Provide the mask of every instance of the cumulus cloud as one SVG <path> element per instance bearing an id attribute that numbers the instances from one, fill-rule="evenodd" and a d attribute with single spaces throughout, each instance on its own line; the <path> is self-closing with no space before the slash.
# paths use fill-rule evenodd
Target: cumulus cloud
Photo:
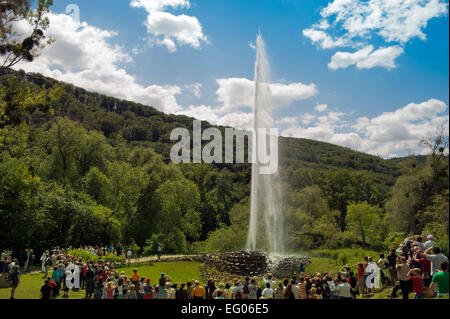
<path id="1" fill-rule="evenodd" d="M 425 29 L 430 19 L 446 15 L 448 11 L 448 4 L 442 0 L 334 0 L 321 10 L 321 19 L 310 28 L 303 30 L 303 35 L 311 40 L 314 45 L 323 49 L 333 49 L 341 47 L 349 47 L 361 49 L 354 52 L 337 52 L 328 66 L 331 68 L 345 68 L 355 64 L 358 68 L 384 67 L 389 69 L 395 67 L 394 59 L 402 54 L 404 44 L 415 38 L 422 40 L 426 39 Z M 373 47 L 369 45 L 375 34 L 388 45 L 373 51 Z M 360 54 L 366 57 L 363 61 L 354 61 Z"/>
<path id="2" fill-rule="evenodd" d="M 319 112 L 323 112 L 327 110 L 328 107 L 327 104 L 319 104 L 321 105 L 317 105 L 315 108 L 315 110 Z"/>
<path id="3" fill-rule="evenodd" d="M 255 82 L 244 78 L 225 78 L 223 79 L 217 79 L 216 82 L 219 86 L 216 92 L 219 106 L 215 107 L 204 105 L 192 105 L 176 113 L 182 114 L 204 120 L 214 124 L 233 127 L 237 128 L 248 129 L 253 127 L 253 110 L 246 112 L 239 109 L 241 107 L 253 108 L 255 97 Z M 306 85 L 298 82 L 299 83 L 274 83 L 270 84 L 270 88 L 272 97 L 272 105 L 274 109 L 287 106 L 296 101 L 307 99 L 317 94 L 317 90 L 315 84 Z M 308 124 L 312 119 L 313 115 L 306 114 L 297 118 L 285 118 L 276 122 L 280 124 L 288 122 L 294 124 L 297 120 Z M 260 113 L 261 119 L 267 123 L 263 126 L 268 126 L 272 127 L 274 123 L 273 117 L 266 114 Z"/>
<path id="4" fill-rule="evenodd" d="M 179 46 L 188 45 L 198 50 L 201 45 L 201 41 L 208 41 L 206 36 L 203 34 L 202 27 L 199 21 L 196 17 L 190 16 L 183 14 L 179 15 L 175 15 L 166 11 L 167 9 L 190 8 L 190 0 L 133 0 L 130 4 L 131 7 L 138 8 L 144 8 L 148 13 L 145 25 L 150 36 L 149 43 L 151 45 L 165 46 L 169 52 L 173 52 L 177 51 Z"/>
<path id="5" fill-rule="evenodd" d="M 185 86 L 186 89 L 190 90 L 195 97 L 200 98 L 201 96 L 201 94 L 202 84 L 197 82 L 198 83 L 195 83 L 188 85 Z"/>
<path id="6" fill-rule="evenodd" d="M 114 31 L 101 29 L 84 22 L 79 22 L 73 19 L 68 15 L 50 13 L 48 16 L 50 20 L 48 34 L 55 39 L 54 43 L 43 50 L 42 54 L 31 63 L 25 63 L 16 65 L 17 70 L 21 68 L 28 72 L 37 72 L 53 78 L 79 86 L 89 90 L 153 106 L 164 112 L 171 113 L 179 111 L 182 107 L 178 104 L 175 96 L 183 92 L 180 87 L 173 85 L 157 85 L 143 86 L 136 82 L 135 78 L 124 69 L 122 65 L 131 62 L 132 58 L 122 46 L 112 45 L 109 41 L 117 35 Z M 29 28 L 29 25 L 21 24 L 20 28 Z"/>
<path id="7" fill-rule="evenodd" d="M 430 99 L 420 103 L 411 103 L 392 112 L 386 112 L 373 118 L 359 117 L 352 123 L 341 119 L 348 114 L 340 112 L 329 112 L 325 115 L 317 118 L 308 125 L 292 125 L 281 133 L 285 136 L 313 139 L 327 142 L 347 147 L 360 151 L 384 157 L 403 156 L 409 153 L 418 154 L 426 154 L 427 150 L 425 146 L 420 144 L 421 138 L 434 136 L 436 129 L 440 127 L 449 125 L 448 112 L 448 107 L 445 102 L 435 99 Z"/>
<path id="8" fill-rule="evenodd" d="M 303 35 L 306 37 L 311 39 L 312 43 L 324 49 L 331 49 L 333 48 L 347 46 L 349 43 L 349 41 L 343 38 L 338 38 L 334 39 L 328 34 L 324 31 L 311 28 L 312 29 L 307 29 L 303 30 Z"/>
<path id="9" fill-rule="evenodd" d="M 395 67 L 395 59 L 403 53 L 404 49 L 400 46 L 382 47 L 374 51 L 374 47 L 370 45 L 352 53 L 348 52 L 338 52 L 334 54 L 328 67 L 335 70 L 341 68 L 346 68 L 354 64 L 359 69 L 369 69 L 377 66 L 391 69 Z"/>
<path id="10" fill-rule="evenodd" d="M 218 101 L 223 103 L 223 110 L 231 110 L 241 106 L 248 107 L 253 107 L 255 95 L 255 86 L 254 82 L 245 78 L 227 78 L 216 80 L 219 87 L 217 91 Z M 315 84 L 311 84 L 307 85 L 299 82 L 290 84 L 278 83 L 272 83 L 270 86 L 272 97 L 272 104 L 274 108 L 283 107 L 287 106 L 296 101 L 307 99 L 317 94 L 317 89 Z"/>

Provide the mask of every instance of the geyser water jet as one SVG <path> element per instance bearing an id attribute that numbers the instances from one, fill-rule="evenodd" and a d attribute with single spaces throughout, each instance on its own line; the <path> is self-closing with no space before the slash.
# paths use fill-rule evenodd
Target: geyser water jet
<path id="1" fill-rule="evenodd" d="M 272 115 L 272 104 L 270 88 L 270 70 L 268 61 L 266 56 L 265 47 L 261 34 L 258 34 L 256 42 L 257 44 L 257 56 L 255 64 L 255 93 L 254 116 L 253 132 L 254 138 L 253 149 L 252 151 L 254 159 L 252 166 L 251 201 L 251 208 L 247 244 L 247 250 L 264 250 L 271 254 L 282 253 L 285 251 L 284 236 L 284 222 L 279 173 L 267 175 L 261 174 L 260 168 L 264 164 L 259 154 L 267 152 L 260 152 L 257 150 L 261 147 L 259 139 L 263 138 L 270 139 L 269 136 L 262 136 L 256 133 L 261 129 L 269 129 L 273 127 L 274 123 Z M 278 136 L 276 140 L 275 150 L 278 151 Z"/>

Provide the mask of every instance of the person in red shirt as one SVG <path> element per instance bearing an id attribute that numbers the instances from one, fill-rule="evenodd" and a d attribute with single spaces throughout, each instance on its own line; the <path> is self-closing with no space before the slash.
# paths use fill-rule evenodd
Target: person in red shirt
<path id="1" fill-rule="evenodd" d="M 49 281 L 48 284 L 51 288 L 50 297 L 51 299 L 54 295 L 55 289 L 57 285 L 51 278 L 46 279 Z"/>
<path id="2" fill-rule="evenodd" d="M 81 273 L 81 281 L 80 279 L 81 289 L 87 288 L 86 287 L 86 274 L 88 267 L 86 263 L 83 263 L 83 265 Z"/>
<path id="3" fill-rule="evenodd" d="M 415 292 L 415 296 L 414 299 L 423 299 L 424 297 L 423 282 L 421 277 L 420 270 L 419 268 L 412 268 L 408 273 L 408 277 L 409 275 L 411 282 L 412 280 L 413 288 L 413 292 Z"/>
<path id="4" fill-rule="evenodd" d="M 423 256 L 422 252 L 418 252 L 414 257 L 414 261 L 419 262 L 422 266 L 422 278 L 425 286 L 428 287 L 431 283 L 431 274 L 430 276 L 431 268 L 431 262 Z"/>
<path id="5" fill-rule="evenodd" d="M 359 263 L 359 264 L 354 265 L 354 267 L 357 266 L 357 270 L 358 272 L 357 276 L 358 280 L 358 285 L 361 290 L 361 294 L 364 295 L 366 291 L 366 286 L 365 282 L 364 273 L 365 268 L 363 263 Z"/>

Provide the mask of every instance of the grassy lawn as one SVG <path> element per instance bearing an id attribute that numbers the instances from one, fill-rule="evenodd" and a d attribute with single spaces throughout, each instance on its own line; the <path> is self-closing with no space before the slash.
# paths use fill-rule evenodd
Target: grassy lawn
<path id="1" fill-rule="evenodd" d="M 136 267 L 140 276 L 143 276 L 151 279 L 153 283 L 157 282 L 162 272 L 166 273 L 168 275 L 176 282 L 186 282 L 195 279 L 199 279 L 199 267 L 202 263 L 194 262 L 162 262 L 148 265 L 128 267 L 118 270 L 125 271 L 128 276 L 130 276 L 134 268 Z M 20 284 L 16 291 L 15 297 L 18 299 L 38 299 L 40 295 L 40 289 L 43 284 L 42 273 L 37 273 L 35 274 L 26 274 L 20 277 Z M 83 299 L 86 291 L 82 290 L 78 292 L 69 291 L 69 299 Z M 0 299 L 8 299 L 10 296 L 10 288 L 3 289 L 0 289 Z M 62 299 L 61 296 L 55 299 Z"/>
<path id="2" fill-rule="evenodd" d="M 364 256 L 371 256 L 376 262 L 379 258 L 377 252 L 360 248 L 346 248 L 344 249 L 336 249 L 332 250 L 328 249 L 320 249 L 309 251 L 302 252 L 300 253 L 311 257 L 311 264 L 306 267 L 306 274 L 313 274 L 318 272 L 322 274 L 326 272 L 331 272 L 336 273 L 343 265 L 348 264 L 352 266 L 358 262 L 362 261 Z"/>

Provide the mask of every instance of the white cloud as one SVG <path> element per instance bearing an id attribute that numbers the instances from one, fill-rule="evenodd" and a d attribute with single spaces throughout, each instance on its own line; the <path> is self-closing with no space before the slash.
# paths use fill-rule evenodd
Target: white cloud
<path id="1" fill-rule="evenodd" d="M 219 86 L 217 91 L 218 101 L 223 103 L 223 108 L 226 110 L 231 110 L 241 106 L 248 107 L 253 107 L 255 95 L 255 85 L 253 81 L 243 78 L 226 78 L 216 80 Z M 272 104 L 274 108 L 285 107 L 298 100 L 307 99 L 317 94 L 317 89 L 314 83 L 309 85 L 301 83 L 294 83 L 288 84 L 278 83 L 274 83 L 270 85 L 272 97 Z"/>
<path id="2" fill-rule="evenodd" d="M 389 68 L 395 67 L 394 59 L 403 53 L 402 49 L 405 43 L 415 38 L 422 40 L 426 39 L 425 29 L 430 19 L 446 15 L 448 11 L 448 4 L 444 1 L 438 0 L 334 0 L 321 10 L 321 19 L 310 28 L 303 30 L 303 35 L 311 40 L 313 44 L 323 49 L 332 49 L 340 47 L 351 47 L 361 49 L 353 53 L 343 52 L 337 52 L 330 63 L 330 68 L 344 68 L 356 64 L 358 68 L 372 68 L 378 66 Z M 369 43 L 375 36 L 380 37 L 387 45 L 374 51 Z M 360 54 L 366 57 L 363 61 L 351 63 Z"/>
<path id="3" fill-rule="evenodd" d="M 190 8 L 190 0 L 132 0 L 130 6 L 136 8 L 144 8 L 148 14 L 145 24 L 147 31 L 150 35 L 149 44 L 153 45 L 164 46 L 171 52 L 176 52 L 179 46 L 188 45 L 199 50 L 202 41 L 208 42 L 207 37 L 203 34 L 202 27 L 199 21 L 196 17 L 190 16 L 183 14 L 177 15 L 164 11 L 170 8 L 176 9 L 179 8 Z"/>
<path id="4" fill-rule="evenodd" d="M 310 38 L 313 43 L 313 44 L 317 45 L 323 49 L 331 49 L 333 48 L 347 46 L 349 43 L 349 41 L 344 39 L 345 38 L 338 38 L 334 39 L 328 34 L 325 31 L 312 28 L 311 29 L 307 29 L 303 30 L 303 35 L 306 37 Z"/>
<path id="5" fill-rule="evenodd" d="M 321 105 L 317 105 L 315 108 L 315 110 L 319 112 L 323 112 L 327 110 L 328 107 L 327 104 L 319 104 Z"/>
<path id="6" fill-rule="evenodd" d="M 202 84 L 197 82 L 198 83 L 194 83 L 189 85 L 184 86 L 189 90 L 190 90 L 195 97 L 200 98 L 201 96 Z"/>
<path id="7" fill-rule="evenodd" d="M 47 33 L 55 39 L 54 43 L 43 50 L 42 54 L 31 63 L 17 64 L 16 69 L 21 68 L 28 72 L 37 72 L 61 81 L 65 81 L 92 91 L 153 106 L 164 112 L 173 113 L 181 109 L 175 97 L 183 91 L 180 87 L 172 85 L 157 85 L 143 86 L 136 82 L 135 78 L 126 71 L 121 65 L 133 61 L 123 47 L 110 44 L 110 40 L 117 34 L 113 31 L 100 29 L 85 22 L 77 22 L 67 15 L 50 13 L 48 16 L 51 22 Z"/>
<path id="8" fill-rule="evenodd" d="M 223 112 L 218 108 L 212 108 L 211 106 L 203 105 L 191 105 L 183 110 L 176 113 L 196 118 L 197 119 L 206 121 L 212 124 L 236 128 L 245 129 L 249 129 L 253 127 L 253 113 L 249 112 L 249 113 L 239 111 L 233 112 Z"/>
<path id="9" fill-rule="evenodd" d="M 417 142 L 420 138 L 431 135 L 438 126 L 447 122 L 448 124 L 448 117 L 438 115 L 446 111 L 447 105 L 442 101 L 435 99 L 432 99 L 418 104 L 411 103 L 393 112 L 387 112 L 370 120 L 366 118 L 359 119 L 355 127 L 359 132 L 370 140 L 376 143 L 383 143 L 387 145 L 394 143 L 399 143 L 407 141 L 413 141 Z"/>
<path id="10" fill-rule="evenodd" d="M 274 122 L 277 124 L 288 124 L 293 125 L 298 123 L 299 119 L 298 117 L 284 117 Z"/>
<path id="11" fill-rule="evenodd" d="M 374 51 L 374 47 L 370 45 L 353 53 L 347 52 L 338 52 L 334 54 L 328 67 L 335 70 L 341 68 L 346 68 L 354 64 L 359 69 L 369 69 L 375 67 L 384 67 L 388 69 L 391 69 L 395 67 L 395 59 L 404 52 L 403 48 L 399 46 L 386 47 L 382 47 Z"/>
<path id="12" fill-rule="evenodd" d="M 345 113 L 331 112 L 312 121 L 309 125 L 299 126 L 294 124 L 289 128 L 283 131 L 281 135 L 303 138 L 315 139 L 347 147 L 364 152 L 385 157 L 400 156 L 408 155 L 409 153 L 418 154 L 426 154 L 426 148 L 420 144 L 420 140 L 425 137 L 432 137 L 435 133 L 436 129 L 442 126 L 448 126 L 449 122 L 448 115 L 448 106 L 442 101 L 435 99 L 431 99 L 421 103 L 411 103 L 392 112 L 386 112 L 373 118 L 360 117 L 353 123 L 341 120 Z"/>
<path id="13" fill-rule="evenodd" d="M 418 37 L 423 40 L 427 38 L 422 29 L 426 27 L 429 20 L 446 14 L 448 5 L 445 1 L 437 0 L 359 0 L 335 0 L 321 11 L 322 18 L 330 24 L 342 29 L 348 38 L 353 39 L 358 37 L 365 38 L 371 38 L 371 33 L 374 32 L 380 36 L 387 42 L 394 42 L 405 43 L 414 37 Z"/>

